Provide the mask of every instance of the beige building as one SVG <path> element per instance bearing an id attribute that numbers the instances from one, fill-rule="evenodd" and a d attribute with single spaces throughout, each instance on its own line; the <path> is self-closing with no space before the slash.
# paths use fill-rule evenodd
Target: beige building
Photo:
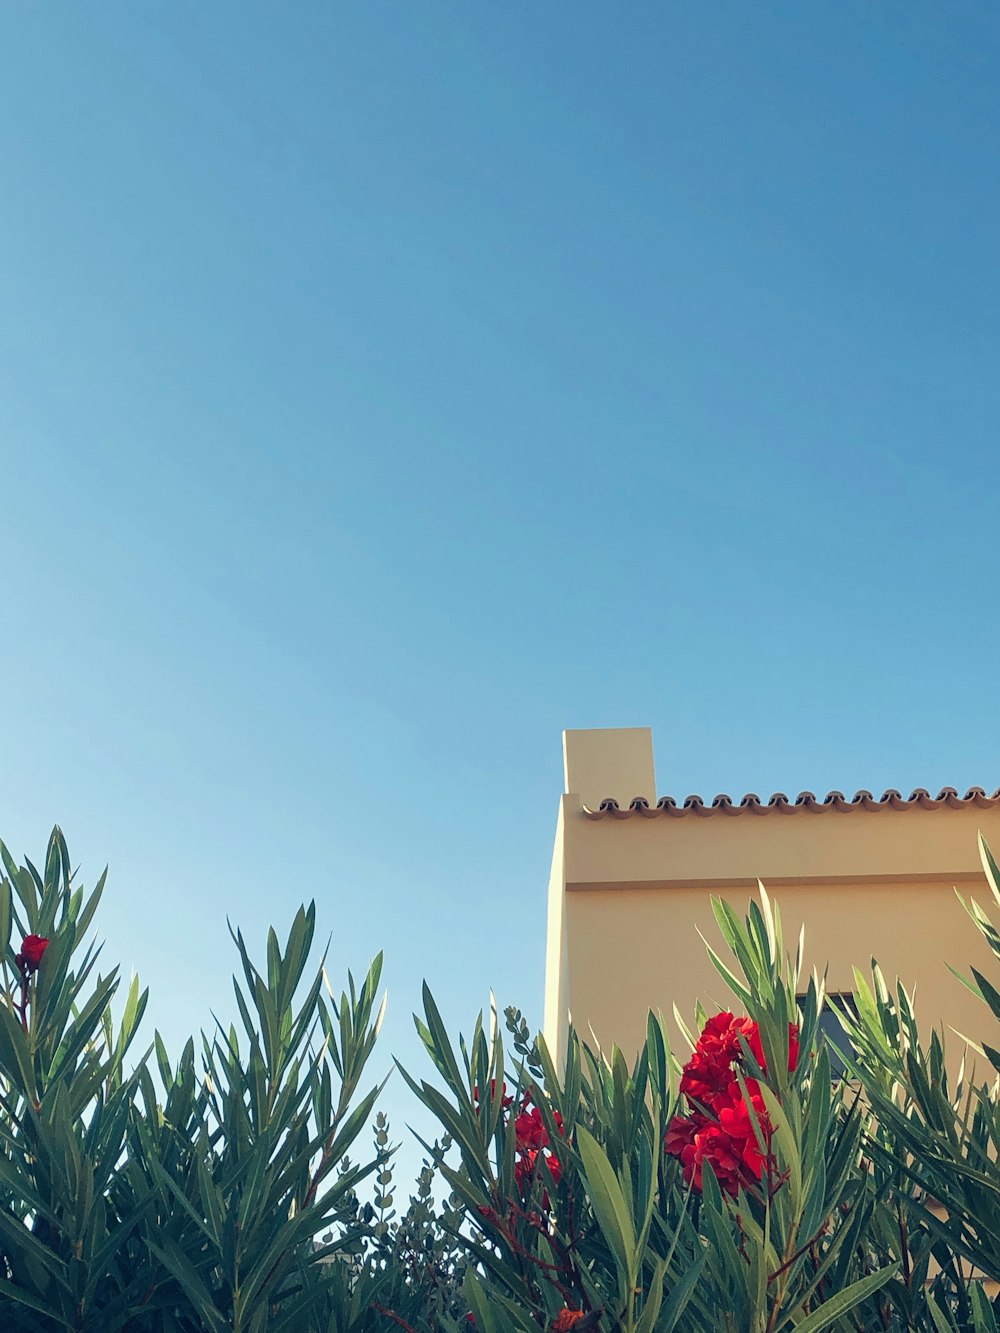
<path id="1" fill-rule="evenodd" d="M 989 1012 L 948 970 L 946 961 L 966 972 L 971 963 L 1000 983 L 992 956 L 954 894 L 975 895 L 989 910 L 993 903 L 979 862 L 978 829 L 1000 856 L 1000 792 L 988 796 L 983 790 L 871 794 L 756 798 L 657 798 L 651 731 L 639 728 L 564 732 L 565 792 L 561 799 L 549 889 L 545 1032 L 551 1047 L 563 1053 L 568 1021 L 607 1049 L 615 1042 L 631 1055 L 642 1041 L 648 1009 L 691 1014 L 699 997 L 708 1009 L 732 1007 L 725 986 L 710 962 L 697 930 L 721 946 L 710 907 L 711 895 L 722 895 L 742 916 L 760 878 L 780 906 L 786 940 L 794 942 L 805 923 L 807 966 L 828 967 L 828 992 L 851 992 L 853 964 L 865 969 L 875 956 L 887 977 L 916 988 L 916 1010 L 924 1025 L 942 1025 L 998 1044 Z M 958 1050 L 960 1040 L 949 1032 L 949 1049 Z"/>

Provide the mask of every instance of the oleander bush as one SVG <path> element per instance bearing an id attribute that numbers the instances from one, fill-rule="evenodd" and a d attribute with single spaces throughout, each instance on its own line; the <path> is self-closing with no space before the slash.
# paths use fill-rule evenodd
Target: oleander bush
<path id="1" fill-rule="evenodd" d="M 53 831 L 42 871 L 0 850 L 0 1330 L 162 1333 L 439 1333 L 868 1333 L 997 1333 L 996 1283 L 1000 1281 L 1000 1082 L 950 1082 L 942 1036 L 920 1037 L 910 994 L 873 968 L 856 976 L 856 1010 L 839 1015 L 851 1045 L 839 1078 L 819 1022 L 826 1000 L 821 976 L 801 977 L 801 953 L 787 956 L 778 909 L 763 890 L 742 920 L 721 900 L 713 904 L 726 950 L 711 957 L 733 995 L 730 1012 L 696 1015 L 684 1051 L 672 1052 L 665 1022 L 652 1014 L 637 1058 L 597 1050 L 570 1031 L 566 1052 L 552 1053 L 515 1008 L 478 1017 L 468 1037 L 450 1036 L 426 987 L 417 1026 L 429 1065 L 398 1073 L 440 1126 L 416 1183 L 399 1194 L 389 1128 L 368 1070 L 381 1024 L 380 959 L 337 995 L 314 948 L 315 907 L 299 908 L 283 943 L 271 929 L 259 956 L 233 929 L 235 1026 L 212 1026 L 173 1057 L 155 1031 L 147 1050 L 141 1032 L 148 994 L 102 968 L 91 934 L 105 879 L 88 893 L 76 883 L 63 834 Z M 966 982 L 983 1000 L 984 1031 L 1000 1016 L 1000 989 L 975 970 Z M 977 904 L 965 906 L 1000 960 L 1000 935 Z M 1000 1052 L 983 1041 L 979 1068 L 1000 1070 Z M 984 844 L 984 868 L 1000 902 L 1000 872 Z"/>

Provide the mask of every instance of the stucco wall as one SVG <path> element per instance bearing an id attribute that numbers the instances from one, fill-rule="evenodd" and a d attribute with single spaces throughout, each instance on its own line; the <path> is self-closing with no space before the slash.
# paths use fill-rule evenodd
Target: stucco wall
<path id="1" fill-rule="evenodd" d="M 921 1024 L 952 1028 L 1000 1047 L 996 1021 L 947 969 L 948 962 L 966 972 L 971 963 L 1000 981 L 1000 970 L 954 894 L 977 897 L 1000 920 L 980 866 L 977 836 L 980 829 L 1000 853 L 1000 798 L 858 802 L 845 809 L 829 806 L 705 811 L 628 810 L 633 796 L 656 804 L 652 738 L 647 728 L 621 730 L 569 732 L 564 737 L 566 788 L 560 807 L 550 884 L 545 1029 L 549 1045 L 562 1052 L 569 1015 L 579 1031 L 632 1052 L 640 1044 L 649 1008 L 671 1015 L 674 1003 L 688 1017 L 699 998 L 709 1008 L 731 1004 L 724 983 L 713 968 L 697 930 L 720 944 L 710 905 L 711 894 L 724 895 L 742 916 L 760 878 L 781 910 L 787 948 L 794 950 L 801 925 L 806 925 L 807 967 L 828 968 L 828 990 L 852 990 L 852 965 L 867 970 L 874 955 L 891 985 L 897 976 L 913 991 Z M 956 1058 L 962 1042 L 948 1032 L 948 1047 Z M 620 810 L 598 812 L 607 797 L 617 800 Z"/>
<path id="2" fill-rule="evenodd" d="M 725 814 L 588 819 L 579 806 L 566 820 L 565 880 L 568 885 L 674 882 L 754 885 L 759 878 L 776 889 L 784 883 L 823 879 L 835 887 L 853 879 L 958 877 L 958 881 L 983 883 L 976 838 L 980 827 L 994 846 L 1000 849 L 1000 810 L 973 808 L 864 812 Z"/>
<path id="3" fill-rule="evenodd" d="M 619 884 L 600 889 L 570 891 L 566 898 L 569 1003 L 575 1025 L 608 1048 L 615 1041 L 631 1055 L 643 1040 L 647 1010 L 661 1010 L 669 1017 L 675 1002 L 688 1023 L 698 998 L 709 1010 L 732 1007 L 734 1002 L 707 955 L 698 929 L 727 957 L 711 912 L 710 893 L 726 898 L 742 916 L 748 906 L 750 891 L 688 888 L 635 888 Z M 996 1024 L 985 1005 L 975 999 L 947 969 L 945 959 L 966 971 L 970 962 L 990 975 L 996 968 L 989 951 L 956 898 L 950 881 L 853 884 L 843 885 L 787 885 L 771 896 L 780 906 L 786 947 L 794 953 L 801 925 L 806 925 L 806 967 L 828 967 L 828 990 L 847 991 L 853 989 L 852 964 L 866 970 L 873 955 L 890 981 L 898 975 L 910 989 L 916 984 L 918 1014 L 925 1026 L 940 1023 L 996 1045 Z M 949 1051 L 958 1052 L 959 1040 L 949 1033 Z"/>

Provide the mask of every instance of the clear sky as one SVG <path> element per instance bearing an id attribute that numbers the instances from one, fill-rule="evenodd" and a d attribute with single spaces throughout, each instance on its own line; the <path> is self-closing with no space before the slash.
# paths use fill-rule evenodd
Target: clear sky
<path id="1" fill-rule="evenodd" d="M 314 896 L 336 974 L 385 947 L 390 1003 L 385 1048 L 424 1070 L 408 1018 L 426 976 L 450 1021 L 468 1023 L 490 988 L 541 1022 L 545 892 L 566 727 L 653 725 L 661 794 L 1000 784 L 997 587 L 1000 277 L 1000 12 L 994 4 L 338 3 L 8 4 L 0 11 L 0 586 L 2 590 L 0 833 L 15 852 L 40 856 L 50 824 L 60 821 L 88 879 L 112 866 L 102 925 L 108 952 L 152 986 L 154 1016 L 171 1040 L 229 1005 L 227 914 L 255 941 Z M 411 1104 L 397 1079 L 387 1100 L 400 1133 Z"/>

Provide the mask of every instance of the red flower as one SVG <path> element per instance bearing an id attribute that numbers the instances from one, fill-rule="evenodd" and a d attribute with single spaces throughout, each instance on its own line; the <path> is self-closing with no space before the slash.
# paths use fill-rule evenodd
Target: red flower
<path id="1" fill-rule="evenodd" d="M 561 1162 L 550 1150 L 550 1132 L 542 1111 L 537 1105 L 533 1105 L 534 1089 L 529 1088 L 521 1100 L 520 1113 L 512 1120 L 515 1139 L 515 1179 L 518 1190 L 523 1198 L 527 1195 L 535 1182 L 540 1158 L 545 1163 L 552 1183 L 558 1185 L 561 1178 Z M 564 1134 L 563 1118 L 558 1111 L 550 1110 L 551 1121 L 560 1135 Z M 501 1089 L 501 1105 L 505 1111 L 513 1104 L 514 1098 L 506 1095 L 506 1084 Z M 478 1115 L 480 1101 L 480 1092 L 477 1084 L 472 1091 Z M 494 1105 L 497 1097 L 496 1082 L 491 1081 L 490 1097 Z M 541 1199 L 543 1209 L 550 1207 L 548 1193 L 543 1189 Z M 510 1118 L 504 1118 L 504 1126 L 510 1127 Z"/>
<path id="2" fill-rule="evenodd" d="M 694 1106 L 689 1116 L 674 1116 L 665 1132 L 664 1151 L 680 1160 L 685 1180 L 700 1192 L 704 1163 L 708 1161 L 722 1189 L 735 1196 L 741 1186 L 761 1181 L 768 1162 L 772 1129 L 757 1080 L 747 1078 L 741 1087 L 735 1068 L 742 1063 L 743 1041 L 764 1073 L 766 1066 L 758 1025 L 749 1018 L 724 1012 L 706 1022 L 690 1059 L 683 1069 L 680 1090 Z M 789 1073 L 798 1064 L 799 1042 L 798 1026 L 789 1023 Z"/>
<path id="3" fill-rule="evenodd" d="M 668 1128 L 664 1150 L 680 1159 L 685 1181 L 701 1192 L 703 1165 L 708 1161 L 722 1189 L 735 1197 L 740 1187 L 762 1179 L 765 1159 L 750 1119 L 751 1111 L 742 1098 L 738 1084 L 733 1084 L 736 1093 L 728 1105 L 722 1106 L 716 1121 L 696 1112 L 690 1117 L 675 1117 Z M 760 1125 L 765 1144 L 769 1141 L 770 1131 L 761 1099 L 752 1095 L 753 1115 Z"/>
<path id="4" fill-rule="evenodd" d="M 520 1153 L 515 1163 L 515 1180 L 522 1196 L 527 1195 L 533 1185 L 540 1160 L 545 1165 L 554 1185 L 559 1185 L 562 1170 L 560 1160 L 552 1153 L 529 1149 Z M 543 1191 L 541 1203 L 543 1208 L 548 1209 L 551 1204 L 547 1191 Z"/>
<path id="5" fill-rule="evenodd" d="M 528 1109 L 530 1103 L 526 1101 L 522 1113 L 515 1119 L 514 1126 L 518 1149 L 535 1151 L 549 1146 L 550 1138 L 540 1108 L 535 1106 Z M 558 1111 L 553 1111 L 552 1116 L 558 1130 L 562 1132 L 563 1124 L 562 1117 Z"/>
<path id="6" fill-rule="evenodd" d="M 21 951 L 15 955 L 15 962 L 21 972 L 25 975 L 35 972 L 40 964 L 42 957 L 50 942 L 48 938 L 29 933 L 22 942 Z"/>
<path id="7" fill-rule="evenodd" d="M 722 1189 L 735 1197 L 738 1193 L 740 1186 L 748 1183 L 751 1177 L 760 1180 L 760 1169 L 755 1173 L 745 1162 L 746 1140 L 730 1136 L 722 1125 L 710 1125 L 697 1136 L 694 1155 L 696 1168 L 700 1177 L 704 1162 L 708 1162 Z"/>
<path id="8" fill-rule="evenodd" d="M 538 1153 L 533 1150 L 527 1150 L 518 1157 L 515 1163 L 515 1180 L 522 1195 L 527 1193 L 530 1188 L 534 1178 Z"/>
<path id="9" fill-rule="evenodd" d="M 691 1147 L 699 1130 L 709 1123 L 706 1116 L 695 1111 L 690 1117 L 676 1116 L 669 1123 L 665 1137 L 664 1147 L 667 1154 L 681 1158 L 685 1149 Z"/>
<path id="10" fill-rule="evenodd" d="M 757 1023 L 745 1016 L 735 1016 L 729 1012 L 723 1012 L 707 1020 L 691 1057 L 684 1068 L 679 1090 L 692 1101 L 708 1109 L 714 1109 L 716 1102 L 725 1097 L 732 1075 L 733 1064 L 741 1061 L 742 1053 L 741 1038 L 745 1041 L 761 1069 L 766 1073 L 766 1062 Z M 789 1023 L 789 1072 L 793 1072 L 798 1062 L 799 1042 L 797 1025 Z"/>
<path id="11" fill-rule="evenodd" d="M 552 1324 L 553 1333 L 570 1333 L 576 1323 L 584 1317 L 584 1311 L 571 1309 L 567 1307 L 560 1310 Z"/>
<path id="12" fill-rule="evenodd" d="M 758 1131 L 766 1147 L 770 1143 L 772 1129 L 758 1085 L 752 1080 L 745 1080 L 749 1104 L 742 1094 L 739 1084 L 734 1082 L 731 1086 L 728 1104 L 720 1107 L 718 1114 L 719 1129 L 728 1137 L 744 1168 L 758 1182 L 763 1174 L 765 1155 L 758 1138 Z"/>
<path id="13" fill-rule="evenodd" d="M 746 1041 L 755 1059 L 763 1071 L 767 1072 L 767 1067 L 760 1035 L 757 1024 L 752 1023 L 752 1030 L 746 1034 Z M 799 1048 L 799 1030 L 797 1025 L 789 1022 L 789 1043 L 788 1072 L 794 1072 L 798 1062 Z"/>
<path id="14" fill-rule="evenodd" d="M 691 1122 L 692 1134 L 676 1154 L 680 1158 L 684 1180 L 700 1193 L 703 1187 L 703 1165 L 706 1158 L 711 1160 L 714 1172 L 721 1186 L 733 1193 L 738 1192 L 738 1180 L 731 1169 L 719 1159 L 724 1145 L 718 1131 L 718 1126 L 703 1116 Z"/>
<path id="15" fill-rule="evenodd" d="M 741 1056 L 740 1037 L 748 1039 L 756 1032 L 756 1025 L 746 1016 L 735 1017 L 731 1012 L 722 1012 L 706 1022 L 693 1053 L 682 1074 L 680 1091 L 693 1101 L 711 1109 L 718 1097 L 724 1094 L 731 1079 L 732 1064 Z"/>
<path id="16" fill-rule="evenodd" d="M 696 1048 L 708 1058 L 730 1064 L 739 1054 L 739 1034 L 747 1032 L 752 1024 L 752 1020 L 744 1016 L 736 1017 L 732 1012 L 724 1011 L 707 1020 L 699 1037 Z"/>
<path id="17" fill-rule="evenodd" d="M 507 1109 L 513 1102 L 514 1098 L 507 1094 L 507 1085 L 504 1081 L 501 1086 L 501 1105 L 503 1109 Z M 496 1079 L 490 1080 L 490 1101 L 495 1103 L 496 1097 Z M 480 1090 L 478 1084 L 473 1088 L 473 1098 L 478 1110 L 478 1104 L 480 1101 Z"/>
<path id="18" fill-rule="evenodd" d="M 518 1147 L 527 1150 L 537 1150 L 548 1145 L 549 1136 L 543 1120 L 540 1108 L 534 1107 L 529 1110 L 525 1109 L 516 1119 L 514 1126 Z"/>

